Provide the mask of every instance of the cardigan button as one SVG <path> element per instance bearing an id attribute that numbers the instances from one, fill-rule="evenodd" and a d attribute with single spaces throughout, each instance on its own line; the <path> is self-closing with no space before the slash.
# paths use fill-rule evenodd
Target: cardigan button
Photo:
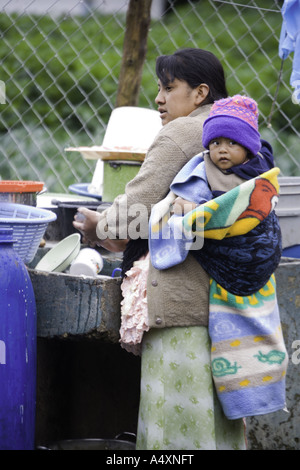
<path id="1" fill-rule="evenodd" d="M 158 286 L 158 282 L 155 280 L 154 279 L 151 283 L 151 284 L 153 287 L 157 287 Z"/>
<path id="2" fill-rule="evenodd" d="M 155 322 L 158 326 L 159 325 L 162 323 L 162 319 L 159 317 L 157 317 Z"/>

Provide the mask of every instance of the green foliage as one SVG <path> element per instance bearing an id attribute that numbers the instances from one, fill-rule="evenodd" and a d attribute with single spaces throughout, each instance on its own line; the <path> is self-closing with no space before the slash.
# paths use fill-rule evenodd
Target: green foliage
<path id="1" fill-rule="evenodd" d="M 125 16 L 95 14 L 84 17 L 65 16 L 57 18 L 20 15 L 8 15 L 0 13 L 1 40 L 0 44 L 1 78 L 6 84 L 7 105 L 1 107 L 0 122 L 0 134 L 2 138 L 0 150 L 0 173 L 3 178 L 12 179 L 18 177 L 43 179 L 51 190 L 60 191 L 72 183 L 90 181 L 93 173 L 95 162 L 82 162 L 82 157 L 73 153 L 66 156 L 64 148 L 70 145 L 91 145 L 102 142 L 103 133 L 116 99 L 125 27 Z M 278 164 L 286 174 L 294 175 L 299 174 L 298 138 L 292 125 L 299 117 L 299 106 L 292 105 L 291 98 L 292 91 L 288 85 L 292 67 L 292 57 L 288 58 L 284 63 L 282 79 L 272 117 L 272 128 L 267 126 L 276 90 L 281 62 L 278 53 L 278 42 L 282 21 L 281 14 L 270 12 L 261 14 L 257 9 L 237 7 L 219 2 L 201 1 L 190 2 L 172 2 L 173 7 L 161 21 L 153 20 L 149 34 L 147 55 L 143 73 L 139 103 L 143 107 L 155 108 L 154 100 L 157 92 L 155 61 L 158 54 L 169 54 L 182 47 L 198 47 L 212 51 L 219 57 L 225 69 L 229 94 L 242 93 L 248 94 L 258 101 L 260 112 L 260 130 L 273 146 Z"/>
<path id="2" fill-rule="evenodd" d="M 21 16 L 0 14 L 0 27 L 3 36 L 0 45 L 0 59 L 2 63 L 1 78 L 6 84 L 8 105 L 1 113 L 0 131 L 20 125 L 15 116 L 21 116 L 33 126 L 41 123 L 50 128 L 64 127 L 72 133 L 82 129 L 94 136 L 99 127 L 99 115 L 103 122 L 107 122 L 116 96 L 126 18 L 119 16 L 117 24 L 114 16 L 103 16 L 96 14 L 86 17 L 67 17 L 55 19 L 48 16 L 40 17 Z M 149 107 L 149 99 L 153 104 L 156 92 L 155 63 L 158 44 L 160 53 L 167 54 L 181 47 L 198 47 L 210 50 L 220 58 L 225 68 L 229 94 L 241 92 L 247 93 L 259 101 L 261 115 L 265 119 L 269 115 L 276 88 L 281 63 L 278 54 L 278 41 L 281 25 L 281 16 L 277 13 L 268 13 L 267 20 L 253 9 L 243 9 L 239 18 L 231 5 L 221 4 L 217 10 L 206 0 L 189 5 L 179 5 L 161 21 L 153 20 L 149 35 L 148 50 L 141 88 L 147 90 L 147 97 L 141 92 L 140 105 Z M 285 125 L 285 115 L 292 119 L 299 114 L 298 108 L 291 105 L 291 90 L 281 86 L 277 100 L 280 110 L 273 115 L 273 125 L 279 129 Z M 288 59 L 285 65 L 283 78 L 288 83 L 292 60 Z"/>
<path id="3" fill-rule="evenodd" d="M 0 131 L 16 127 L 21 123 L 16 122 L 16 116 L 20 116 L 33 126 L 37 126 L 42 122 L 44 126 L 54 129 L 62 126 L 68 131 L 73 132 L 85 127 L 91 134 L 96 133 L 99 126 L 98 112 L 105 116 L 109 115 L 111 111 L 107 96 L 111 97 L 115 93 L 117 84 L 113 77 L 118 75 L 124 30 L 122 26 L 117 26 L 99 16 L 96 22 L 92 16 L 86 18 L 68 17 L 55 20 L 50 17 L 9 16 L 0 14 L 0 28 L 3 33 L 3 39 L 0 43 L 0 59 L 3 65 L 0 78 L 6 83 L 7 102 L 11 105 L 5 107 L 1 114 Z"/>
<path id="4" fill-rule="evenodd" d="M 295 124 L 300 118 L 300 108 L 291 101 L 292 88 L 288 86 L 292 69 L 292 54 L 283 64 L 283 73 L 279 82 L 281 63 L 278 53 L 279 40 L 282 22 L 281 14 L 277 12 L 259 13 L 255 8 L 235 8 L 230 5 L 219 3 L 217 7 L 210 2 L 203 0 L 194 3 L 193 10 L 185 5 L 180 5 L 173 13 L 169 14 L 164 22 L 168 29 L 169 34 L 162 34 L 163 25 L 159 21 L 153 25 L 149 37 L 149 50 L 147 58 L 148 70 L 155 67 L 155 44 L 159 44 L 162 54 L 170 54 L 178 48 L 189 47 L 197 47 L 212 51 L 221 61 L 225 70 L 228 91 L 230 95 L 238 93 L 250 95 L 259 103 L 260 118 L 259 125 L 262 136 L 270 142 L 273 148 L 276 162 L 284 174 L 293 176 L 300 175 L 299 138 L 295 133 Z M 151 79 L 144 73 L 144 88 L 151 89 Z M 260 7 L 267 7 L 266 2 L 260 1 Z M 278 94 L 275 100 L 278 82 L 279 86 Z M 152 96 L 154 100 L 156 92 L 156 86 Z M 271 119 L 271 128 L 268 124 Z"/>
<path id="5" fill-rule="evenodd" d="M 269 13 L 260 15 L 255 9 L 249 8 L 239 9 L 240 15 L 231 5 L 219 3 L 219 8 L 213 7 L 210 2 L 204 0 L 194 4 L 193 11 L 190 6 L 179 6 L 174 13 L 169 14 L 164 22 L 170 34 L 162 33 L 164 27 L 161 22 L 153 24 L 149 38 L 147 61 L 149 66 L 150 62 L 154 71 L 156 53 L 154 44 L 158 44 L 163 54 L 170 54 L 178 48 L 189 47 L 197 47 L 212 51 L 221 61 L 225 70 L 229 94 L 242 93 L 248 94 L 258 101 L 261 115 L 261 122 L 266 121 L 270 113 L 279 75 L 281 60 L 278 55 L 278 39 L 280 35 L 282 20 L 280 13 Z M 272 118 L 273 126 L 280 129 L 286 125 L 286 115 L 292 120 L 299 115 L 299 107 L 292 105 L 291 100 L 291 90 L 281 85 L 277 99 L 277 111 Z M 291 57 L 284 63 L 284 73 L 282 79 L 288 84 L 291 71 Z M 155 87 L 153 97 L 157 89 Z"/>
<path id="6" fill-rule="evenodd" d="M 55 192 L 60 192 L 67 189 L 69 185 L 79 182 L 91 181 L 92 177 L 92 170 L 94 170 L 95 162 L 88 162 L 77 152 L 64 152 L 64 135 L 60 132 L 58 136 L 51 136 L 41 127 L 33 129 L 30 126 L 27 130 L 19 126 L 18 128 L 4 135 L 1 139 L 2 151 L 0 151 L 1 167 L 1 176 L 3 180 L 10 180 L 19 179 L 15 176 L 21 174 L 21 178 L 25 180 L 34 180 L 43 181 L 48 189 Z M 75 145 L 89 145 L 90 142 L 83 133 L 78 140 L 75 139 Z M 2 154 L 4 148 L 6 159 Z"/>

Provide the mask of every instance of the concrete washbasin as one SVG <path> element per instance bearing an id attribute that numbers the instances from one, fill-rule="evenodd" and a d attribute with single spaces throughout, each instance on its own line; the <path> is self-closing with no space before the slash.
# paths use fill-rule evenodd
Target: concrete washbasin
<path id="1" fill-rule="evenodd" d="M 38 271 L 34 269 L 40 259 L 47 252 L 47 248 L 39 248 L 36 256 L 28 267 L 35 295 L 37 310 L 37 336 L 46 338 L 57 337 L 79 337 L 99 338 L 118 343 L 120 322 L 121 282 L 120 277 L 111 277 L 113 270 L 120 265 L 121 259 L 120 254 L 102 253 L 104 260 L 104 267 L 100 274 L 95 278 L 87 276 L 72 276 L 66 272 L 50 272 Z"/>

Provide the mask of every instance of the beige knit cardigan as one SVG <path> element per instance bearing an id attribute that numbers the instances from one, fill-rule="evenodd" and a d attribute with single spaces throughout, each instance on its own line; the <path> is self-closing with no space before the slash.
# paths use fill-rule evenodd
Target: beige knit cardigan
<path id="1" fill-rule="evenodd" d="M 203 124 L 209 113 L 211 105 L 205 105 L 196 110 L 188 116 L 175 119 L 163 127 L 149 149 L 138 174 L 132 181 L 127 184 L 124 194 L 117 197 L 111 207 L 101 214 L 101 220 L 97 226 L 105 226 L 106 234 L 114 239 L 115 234 L 121 238 L 133 218 L 124 213 L 123 209 L 119 211 L 120 206 L 130 208 L 132 204 L 140 203 L 145 205 L 150 216 L 151 207 L 165 197 L 169 191 L 169 187 L 176 174 L 191 158 L 203 150 L 202 141 L 202 132 Z M 155 269 L 150 262 L 147 287 L 147 297 L 150 328 L 161 328 L 175 326 L 189 326 L 196 325 L 207 326 L 208 322 L 209 288 L 209 277 L 190 253 L 186 260 L 182 263 L 169 269 L 161 271 Z M 148 239 L 148 223 L 141 230 L 140 236 Z M 116 214 L 122 216 L 117 218 L 117 234 L 116 230 Z"/>

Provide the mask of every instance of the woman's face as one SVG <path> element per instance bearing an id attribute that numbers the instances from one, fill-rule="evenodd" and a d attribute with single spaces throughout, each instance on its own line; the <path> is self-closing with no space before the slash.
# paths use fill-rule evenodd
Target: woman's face
<path id="1" fill-rule="evenodd" d="M 200 106 L 201 100 L 199 102 L 199 88 L 192 89 L 186 81 L 176 79 L 172 82 L 170 82 L 165 86 L 158 79 L 158 93 L 154 102 L 158 105 L 158 109 L 162 122 L 162 126 L 173 120 L 179 117 L 186 116 Z"/>

